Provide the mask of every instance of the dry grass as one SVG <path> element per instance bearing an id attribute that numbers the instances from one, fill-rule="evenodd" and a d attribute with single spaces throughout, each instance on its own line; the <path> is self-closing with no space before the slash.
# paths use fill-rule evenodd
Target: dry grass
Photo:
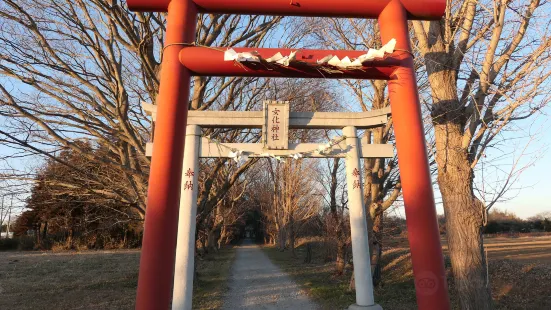
<path id="1" fill-rule="evenodd" d="M 197 265 L 196 279 L 193 297 L 193 309 L 221 309 L 223 302 L 224 294 L 228 291 L 227 281 L 229 277 L 231 266 L 235 257 L 235 250 L 231 247 L 222 248 L 217 254 L 208 255 L 205 259 L 200 259 L 196 261 Z"/>
<path id="2" fill-rule="evenodd" d="M 551 254 L 551 237 L 539 237 L 537 238 L 495 238 L 488 240 L 489 272 L 496 309 L 551 309 L 551 266 L 548 254 Z M 324 309 L 343 309 L 354 302 L 355 295 L 347 291 L 351 270 L 347 269 L 345 274 L 341 276 L 334 275 L 334 262 L 326 262 L 324 251 L 317 240 L 313 242 L 313 260 L 311 264 L 303 264 L 305 253 L 305 242 L 299 242 L 300 246 L 296 251 L 297 257 L 293 258 L 288 252 L 281 252 L 271 247 L 264 248 L 273 261 L 278 264 L 295 278 L 297 282 L 307 289 L 311 297 L 324 306 Z M 383 282 L 375 291 L 375 299 L 386 310 L 397 310 L 416 309 L 414 284 L 409 248 L 402 246 L 408 242 L 394 240 L 394 245 L 400 244 L 400 247 L 389 249 L 383 253 Z M 453 281 L 449 279 L 450 290 L 453 309 L 458 309 L 458 300 L 453 294 Z"/>
<path id="3" fill-rule="evenodd" d="M 493 238 L 485 240 L 485 246 L 490 260 L 505 259 L 526 263 L 538 263 L 551 265 L 551 237 L 548 236 L 544 237 L 531 237 L 509 238 Z"/>
<path id="4" fill-rule="evenodd" d="M 99 252 L 63 253 L 9 252 L 0 252 L 0 309 L 22 310 L 27 309 L 133 309 L 137 279 L 139 259 L 139 251 L 97 251 Z"/>
<path id="5" fill-rule="evenodd" d="M 133 309 L 138 271 L 139 250 L 119 250 L 115 251 L 95 251 L 55 253 L 49 252 L 0 252 L 0 309 L 20 310 L 29 309 Z M 488 240 L 487 245 L 490 261 L 490 276 L 497 309 L 551 309 L 551 266 L 549 258 L 551 251 L 551 238 L 493 238 Z M 311 264 L 303 264 L 305 243 L 297 249 L 297 258 L 291 257 L 288 252 L 280 252 L 272 248 L 265 248 L 270 257 L 309 291 L 309 295 L 328 309 L 342 309 L 354 302 L 355 295 L 347 291 L 351 270 L 347 269 L 344 276 L 334 275 L 334 263 L 326 261 L 326 254 L 321 246 L 321 240 L 310 240 L 313 244 L 313 260 Z M 415 296 L 408 247 L 397 247 L 384 252 L 383 284 L 375 290 L 377 300 L 386 310 L 415 309 Z M 194 309 L 220 309 L 227 286 L 226 282 L 235 253 L 232 248 L 225 248 L 216 255 L 212 254 L 197 262 L 197 283 L 194 294 Z"/>
<path id="6" fill-rule="evenodd" d="M 116 251 L 93 251 L 56 253 L 50 252 L 0 252 L 0 309 L 20 310 L 33 309 L 134 309 L 139 263 L 139 250 L 118 250 Z M 227 248 L 220 251 L 219 255 L 211 255 L 197 262 L 197 283 L 194 294 L 194 309 L 218 309 L 222 302 L 223 293 L 226 288 L 225 284 L 234 253 L 233 249 Z"/>
<path id="7" fill-rule="evenodd" d="M 547 235 L 534 237 L 525 236 L 511 238 L 509 237 L 494 237 L 485 239 L 485 248 L 488 254 L 489 260 L 506 259 L 525 262 L 525 263 L 536 262 L 544 264 L 551 264 L 551 236 Z M 407 240 L 403 238 L 393 238 L 386 241 L 385 245 L 389 248 L 398 248 L 407 249 L 408 245 Z M 447 253 L 447 240 L 442 237 L 441 242 L 443 246 L 444 253 Z"/>
<path id="8" fill-rule="evenodd" d="M 327 310 L 344 309 L 355 302 L 355 293 L 348 291 L 349 282 L 352 270 L 348 267 L 343 275 L 336 275 L 334 262 L 326 262 L 324 255 L 319 246 L 314 245 L 312 263 L 304 265 L 305 247 L 301 246 L 296 249 L 297 256 L 293 258 L 289 252 L 281 252 L 272 246 L 263 248 L 270 258 L 305 288 L 311 298 Z M 378 303 L 386 310 L 408 310 L 416 308 L 414 286 L 411 277 L 411 269 L 409 254 L 400 250 L 385 254 L 384 260 L 390 267 L 384 271 L 385 283 L 376 289 L 375 296 Z"/>

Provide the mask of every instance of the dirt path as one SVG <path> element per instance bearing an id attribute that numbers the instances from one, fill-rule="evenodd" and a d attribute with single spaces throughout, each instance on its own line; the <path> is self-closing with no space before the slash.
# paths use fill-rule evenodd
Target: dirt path
<path id="1" fill-rule="evenodd" d="M 230 288 L 226 295 L 223 309 L 298 309 L 303 310 L 318 309 L 317 305 L 309 300 L 304 291 L 288 276 L 278 267 L 274 265 L 262 250 L 255 244 L 248 242 L 244 242 L 241 246 L 236 249 L 236 257 L 232 267 L 229 283 Z"/>

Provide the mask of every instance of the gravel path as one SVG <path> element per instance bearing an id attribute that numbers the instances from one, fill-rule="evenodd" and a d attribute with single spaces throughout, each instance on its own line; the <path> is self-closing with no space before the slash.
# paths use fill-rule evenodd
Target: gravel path
<path id="1" fill-rule="evenodd" d="M 304 291 L 288 276 L 278 267 L 272 263 L 260 247 L 250 242 L 244 242 L 241 246 L 236 249 L 236 257 L 232 267 L 229 283 L 230 288 L 226 295 L 223 309 L 294 309 L 307 310 L 320 308 L 310 301 Z"/>

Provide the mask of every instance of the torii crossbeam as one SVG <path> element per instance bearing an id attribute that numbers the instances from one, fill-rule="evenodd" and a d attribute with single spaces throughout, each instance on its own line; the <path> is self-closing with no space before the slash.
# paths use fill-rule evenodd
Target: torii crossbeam
<path id="1" fill-rule="evenodd" d="M 423 310 L 434 309 L 449 309 L 449 300 L 425 141 L 407 22 L 412 19 L 423 20 L 438 20 L 443 16 L 447 0 L 190 0 L 127 0 L 129 8 L 136 11 L 159 11 L 168 12 L 164 52 L 163 56 L 156 129 L 154 138 L 155 152 L 151 165 L 145 226 L 141 257 L 136 309 L 168 309 L 170 302 L 176 240 L 182 163 L 190 86 L 191 75 L 285 77 L 381 79 L 389 80 L 388 85 L 405 208 L 418 307 Z M 395 52 L 384 59 L 363 63 L 363 70 L 342 70 L 342 72 L 320 75 L 306 67 L 302 68 L 271 70 L 241 68 L 223 60 L 218 51 L 193 46 L 198 13 L 212 13 L 377 18 L 380 26 L 381 42 L 387 42 L 394 38 L 397 42 Z M 296 58 L 307 63 L 322 54 L 357 56 L 357 51 L 304 51 Z M 263 55 L 272 56 L 274 50 L 256 49 Z"/>

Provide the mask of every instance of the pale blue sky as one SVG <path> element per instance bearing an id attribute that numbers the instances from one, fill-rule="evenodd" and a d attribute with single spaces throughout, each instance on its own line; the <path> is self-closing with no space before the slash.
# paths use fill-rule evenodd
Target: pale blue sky
<path id="1" fill-rule="evenodd" d="M 496 207 L 502 210 L 507 210 L 513 212 L 522 218 L 527 218 L 541 212 L 547 211 L 551 212 L 551 180 L 548 174 L 551 173 L 551 156 L 548 152 L 535 166 L 525 172 L 520 178 L 520 184 L 526 186 L 525 188 L 520 191 L 516 197 L 506 202 L 496 204 Z M 547 134 L 547 143 L 551 143 L 551 136 Z"/>
<path id="2" fill-rule="evenodd" d="M 551 174 L 551 154 L 549 153 L 551 145 L 551 117 L 544 112 L 549 112 L 551 108 L 547 107 L 543 112 L 535 118 L 513 124 L 517 129 L 513 132 L 504 134 L 504 140 L 514 137 L 525 136 L 515 141 L 507 142 L 497 150 L 488 150 L 489 163 L 494 163 L 493 158 L 507 152 L 515 152 L 496 162 L 499 168 L 508 172 L 513 162 L 520 158 L 517 168 L 527 167 L 520 175 L 517 181 L 505 195 L 503 199 L 494 204 L 492 208 L 513 212 L 518 216 L 525 219 L 542 212 L 551 212 L 551 180 L 547 174 Z M 495 183 L 493 168 L 487 168 L 486 177 L 484 181 L 486 185 Z M 437 188 L 435 191 L 438 213 L 443 214 L 441 201 Z M 529 143 L 522 157 L 520 156 L 524 148 Z M 475 181 L 482 176 L 478 172 Z"/>
<path id="3" fill-rule="evenodd" d="M 512 211 L 522 218 L 526 218 L 541 212 L 547 211 L 551 212 L 551 155 L 548 150 L 544 150 L 543 157 L 521 175 L 518 184 L 524 187 L 522 190 L 518 191 L 518 195 L 509 201 L 502 203 L 497 203 L 496 207 L 502 210 Z M 537 146 L 542 147 L 551 145 L 551 134 L 548 130 L 543 135 L 542 139 Z"/>

